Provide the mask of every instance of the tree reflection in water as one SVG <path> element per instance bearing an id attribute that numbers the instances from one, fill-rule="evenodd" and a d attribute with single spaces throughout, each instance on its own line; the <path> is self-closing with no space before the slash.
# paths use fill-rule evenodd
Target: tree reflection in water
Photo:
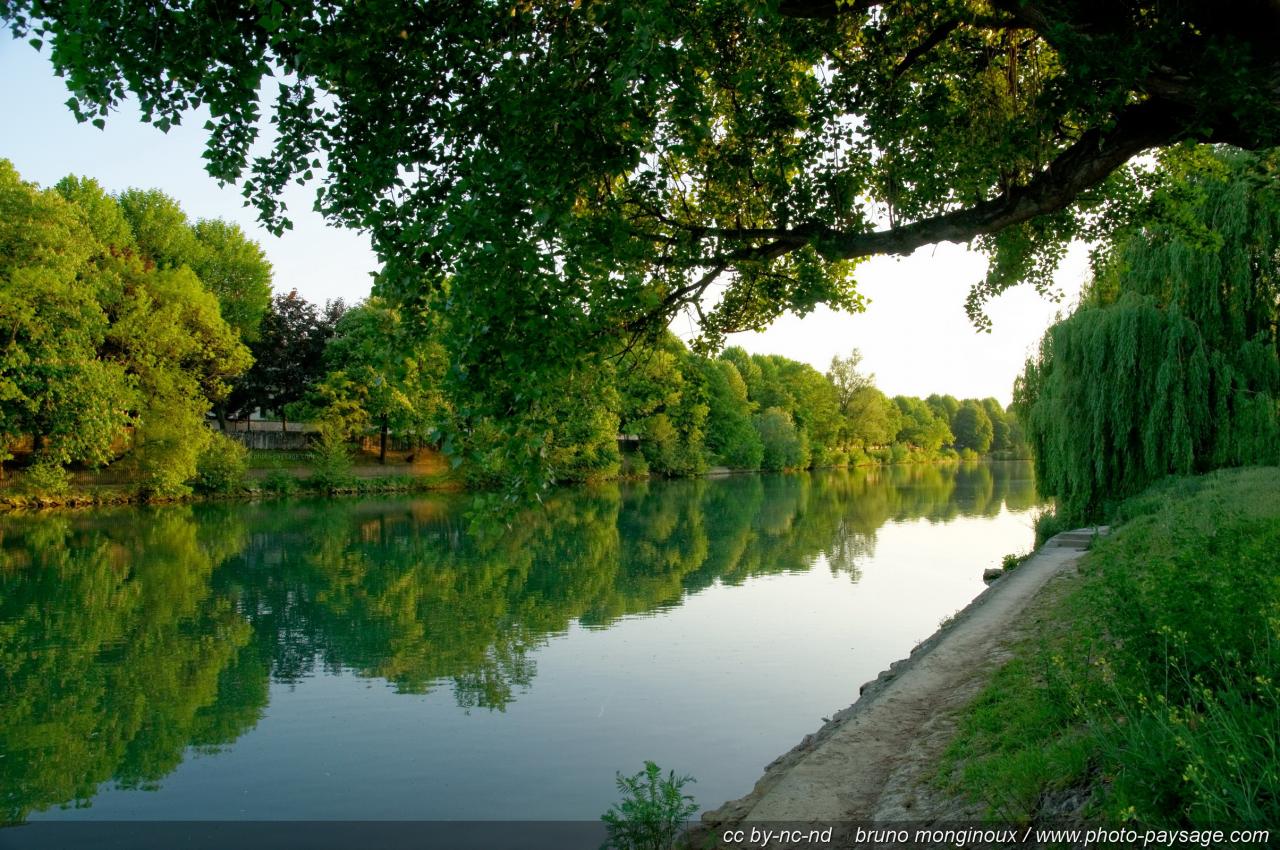
<path id="1" fill-rule="evenodd" d="M 0 790 L 3 820 L 20 823 L 28 813 L 64 803 L 83 804 L 107 781 L 123 787 L 152 787 L 181 763 L 188 747 L 210 751 L 234 741 L 262 717 L 271 682 L 295 682 L 320 670 L 347 670 L 388 681 L 400 692 L 421 694 L 447 686 L 460 707 L 502 711 L 535 681 L 535 649 L 574 624 L 605 629 L 618 618 L 678 606 L 686 596 L 716 583 L 737 584 L 752 576 L 811 569 L 821 556 L 832 571 L 858 581 L 860 562 L 874 552 L 877 529 L 891 521 L 996 515 L 1002 507 L 1023 510 L 1036 502 L 1029 464 L 975 464 L 959 466 L 920 466 L 782 476 L 747 476 L 563 489 L 497 533 L 472 533 L 466 522 L 467 497 L 186 506 L 8 517 L 0 533 Z"/>

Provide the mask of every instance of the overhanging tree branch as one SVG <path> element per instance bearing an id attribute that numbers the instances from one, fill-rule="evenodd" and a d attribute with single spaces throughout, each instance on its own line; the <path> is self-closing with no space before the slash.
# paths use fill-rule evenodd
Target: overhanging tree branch
<path id="1" fill-rule="evenodd" d="M 811 244 L 827 259 L 851 259 L 880 254 L 907 254 L 919 247 L 941 241 L 965 242 L 1067 207 L 1080 193 L 1096 185 L 1138 153 L 1155 146 L 1170 144 L 1188 133 L 1182 109 L 1154 100 L 1133 105 L 1123 111 L 1110 130 L 1091 129 L 1054 159 L 1042 172 L 1029 182 L 971 207 L 888 229 L 868 232 L 849 232 L 811 223 L 791 228 L 691 228 L 699 237 L 733 241 L 768 240 L 715 257 L 710 260 L 736 262 L 767 260 Z"/>

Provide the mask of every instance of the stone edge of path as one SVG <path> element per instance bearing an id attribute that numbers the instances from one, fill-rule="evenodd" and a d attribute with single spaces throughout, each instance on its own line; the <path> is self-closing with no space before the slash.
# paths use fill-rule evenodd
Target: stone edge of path
<path id="1" fill-rule="evenodd" d="M 1062 532 L 1049 539 L 1018 567 L 995 580 L 967 605 L 911 650 L 907 657 L 892 662 L 888 668 L 859 688 L 859 695 L 853 704 L 837 712 L 818 730 L 805 736 L 797 745 L 765 766 L 763 774 L 749 793 L 738 799 L 728 801 L 717 808 L 705 811 L 693 829 L 697 832 L 744 821 L 755 807 L 795 766 L 812 753 L 853 718 L 866 711 L 890 688 L 893 682 L 921 662 L 956 629 L 969 620 L 993 598 L 1004 592 L 1015 576 L 1036 571 L 1035 560 L 1050 562 L 1045 568 L 1046 574 L 1029 598 L 1034 598 L 1061 567 L 1078 561 L 1078 557 L 1064 563 L 1057 558 L 1039 558 L 1049 550 L 1071 549 L 1083 554 L 1093 539 L 1110 531 L 1105 525 Z"/>

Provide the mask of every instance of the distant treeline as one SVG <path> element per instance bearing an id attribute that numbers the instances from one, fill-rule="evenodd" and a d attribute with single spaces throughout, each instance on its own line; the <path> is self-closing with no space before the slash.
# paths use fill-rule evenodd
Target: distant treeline
<path id="1" fill-rule="evenodd" d="M 859 352 L 833 359 L 825 375 L 809 365 L 776 355 L 752 355 L 734 346 L 711 358 L 694 353 L 670 333 L 655 342 L 640 343 L 581 376 L 575 392 L 558 400 L 553 433 L 535 436 L 561 482 L 631 475 L 689 476 L 719 465 L 738 470 L 775 470 L 972 458 L 991 453 L 1009 457 L 1030 457 L 1020 426 L 994 398 L 960 400 L 948 395 L 886 397 L 859 368 Z M 271 318 L 278 312 L 312 317 L 294 336 L 265 332 L 250 347 L 256 361 L 232 396 L 290 419 L 316 420 L 349 438 L 375 430 L 443 442 L 447 453 L 464 458 L 463 471 L 474 484 L 499 485 L 510 474 L 500 442 L 507 437 L 487 421 L 467 421 L 450 398 L 444 376 L 449 361 L 433 327 L 434 317 L 417 315 L 374 296 L 340 314 L 319 358 L 308 359 L 291 350 L 293 346 L 311 347 L 325 312 L 292 294 L 277 297 L 266 320 L 274 328 L 289 325 Z M 299 364 L 284 380 L 277 378 L 282 363 Z M 535 352 L 513 352 L 513 356 L 536 356 Z"/>
<path id="2" fill-rule="evenodd" d="M 500 485 L 521 473 L 510 460 L 521 452 L 544 459 L 555 480 L 574 481 L 629 475 L 690 476 L 714 467 L 773 470 L 937 460 L 985 455 L 1029 456 L 1021 428 L 995 399 L 886 397 L 859 368 L 859 353 L 833 359 L 826 374 L 795 360 L 730 348 L 715 356 L 697 355 L 671 334 L 642 340 L 581 372 L 554 399 L 539 399 L 539 427 L 524 432 L 472 414 L 451 389 L 465 384 L 445 352 L 443 318 L 422 306 L 373 296 L 358 305 L 308 303 L 294 291 L 271 296 L 271 268 L 260 247 L 227 221 L 190 221 L 174 200 L 157 191 L 130 190 L 113 197 L 92 179 L 68 177 L 49 190 L 24 182 L 10 164 L 0 160 L 0 400 L 0 463 L 22 448 L 31 485 L 51 492 L 66 487 L 68 467 L 127 466 L 146 493 L 165 496 L 238 485 L 244 450 L 205 425 L 211 412 L 223 423 L 264 409 L 286 420 L 312 419 L 332 442 L 375 433 L 442 446 L 473 485 Z M 513 339 L 507 365 L 540 357 Z"/>

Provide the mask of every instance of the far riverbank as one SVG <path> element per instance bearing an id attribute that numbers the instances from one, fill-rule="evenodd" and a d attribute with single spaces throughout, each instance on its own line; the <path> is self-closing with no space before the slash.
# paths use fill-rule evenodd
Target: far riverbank
<path id="1" fill-rule="evenodd" d="M 238 482 L 213 492 L 194 489 L 183 495 L 156 495 L 112 469 L 77 472 L 64 492 L 45 492 L 25 481 L 20 473 L 0 483 L 0 511 L 72 509 L 105 506 L 265 500 L 298 496 L 340 497 L 441 492 L 479 492 L 437 452 L 419 453 L 417 458 L 406 452 L 391 453 L 387 463 L 379 463 L 375 456 L 358 455 L 350 467 L 337 473 L 321 471 L 306 452 L 254 453 L 253 463 L 243 471 Z M 881 470 L 894 468 L 971 466 L 988 463 L 1024 463 L 1025 459 L 984 456 L 975 460 L 950 457 L 894 463 L 881 462 L 819 469 Z M 763 471 L 714 466 L 691 478 L 708 478 L 732 475 L 763 475 Z M 625 473 L 598 481 L 630 481 L 669 480 L 666 476 Z M 559 487 L 592 482 L 563 482 Z"/>

